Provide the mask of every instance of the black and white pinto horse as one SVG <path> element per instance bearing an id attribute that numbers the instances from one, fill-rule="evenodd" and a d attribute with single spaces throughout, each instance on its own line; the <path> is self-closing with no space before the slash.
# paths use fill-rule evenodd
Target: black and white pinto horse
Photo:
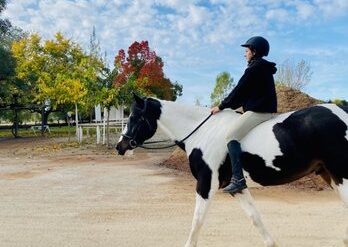
<path id="1" fill-rule="evenodd" d="M 278 115 L 254 128 L 241 142 L 243 167 L 245 174 L 255 182 L 264 186 L 279 185 L 296 180 L 312 172 L 319 174 L 338 192 L 345 205 L 348 206 L 348 111 L 332 104 L 323 104 L 296 111 Z M 240 114 L 232 110 L 226 109 L 213 116 L 183 143 L 177 144 L 186 151 L 189 161 L 192 174 L 197 179 L 196 194 L 196 205 L 190 234 L 185 247 L 193 247 L 197 245 L 198 235 L 211 200 L 217 190 L 227 185 L 232 175 L 225 137 L 227 128 L 231 127 Z M 158 127 L 162 128 L 173 141 L 181 140 L 200 124 L 202 120 L 208 116 L 210 112 L 209 108 L 182 105 L 177 103 L 150 98 L 143 99 L 135 95 L 135 102 L 125 130 L 116 148 L 122 156 L 126 151 L 134 148 L 153 136 Z M 267 247 L 277 246 L 275 242 L 265 227 L 255 206 L 249 190 L 245 189 L 242 193 L 236 194 L 242 208 L 251 219 L 260 232 Z M 348 247 L 348 228 L 344 242 Z"/>

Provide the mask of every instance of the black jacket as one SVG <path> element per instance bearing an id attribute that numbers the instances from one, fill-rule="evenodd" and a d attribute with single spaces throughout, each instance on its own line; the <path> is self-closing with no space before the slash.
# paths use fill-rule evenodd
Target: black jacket
<path id="1" fill-rule="evenodd" d="M 273 63 L 261 58 L 257 58 L 259 59 L 252 60 L 249 64 L 243 75 L 240 79 L 237 85 L 227 97 L 223 100 L 219 106 L 220 110 L 226 108 L 230 108 L 234 109 L 238 108 L 242 106 L 244 111 L 264 112 L 271 113 L 277 112 L 277 101 L 274 80 L 273 75 L 276 71 L 275 63 Z"/>

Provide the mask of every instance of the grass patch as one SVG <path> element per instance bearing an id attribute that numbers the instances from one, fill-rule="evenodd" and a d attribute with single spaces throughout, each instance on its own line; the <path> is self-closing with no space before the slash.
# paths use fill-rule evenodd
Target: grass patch
<path id="1" fill-rule="evenodd" d="M 63 126 L 59 127 L 50 127 L 50 132 L 46 131 L 44 133 L 45 136 L 58 137 L 68 137 L 69 135 L 69 131 L 71 137 L 75 136 L 75 127 Z M 35 130 L 35 132 L 30 128 L 19 128 L 18 133 L 19 137 L 31 137 L 38 136 L 42 135 L 40 130 Z M 0 129 L 0 137 L 7 137 L 5 138 L 13 137 L 11 130 L 12 129 Z"/>

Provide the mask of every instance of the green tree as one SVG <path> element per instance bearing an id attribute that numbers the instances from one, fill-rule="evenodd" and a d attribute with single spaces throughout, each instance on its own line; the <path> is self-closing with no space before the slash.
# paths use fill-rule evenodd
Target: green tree
<path id="1" fill-rule="evenodd" d="M 113 82 L 117 74 L 117 70 L 115 69 L 111 70 L 111 72 L 109 68 L 105 69 L 105 78 L 102 80 L 103 84 L 98 93 L 97 103 L 98 102 L 104 109 L 105 107 L 107 111 L 106 128 L 106 144 L 109 145 L 110 134 L 109 123 L 110 110 L 112 106 L 118 106 L 122 105 L 118 102 L 118 92 L 119 90 L 114 87 L 113 86 Z"/>
<path id="2" fill-rule="evenodd" d="M 339 106 L 347 106 L 348 104 L 348 102 L 346 100 L 340 99 L 333 99 L 335 100 L 330 100 L 329 103 L 331 103 L 335 104 Z"/>
<path id="3" fill-rule="evenodd" d="M 9 49 L 8 49 L 0 44 L 0 106 L 3 105 L 8 105 L 11 100 L 11 84 L 10 86 L 11 79 L 14 75 L 15 69 L 15 61 Z"/>
<path id="4" fill-rule="evenodd" d="M 17 78 L 25 82 L 28 88 L 27 93 L 33 103 L 40 104 L 49 101 L 53 111 L 61 106 L 75 104 L 76 108 L 78 103 L 81 108 L 85 105 L 88 100 L 88 90 L 94 90 L 89 85 L 96 82 L 99 73 L 103 67 L 103 63 L 85 53 L 78 44 L 64 37 L 61 33 L 57 33 L 54 39 L 42 42 L 38 34 L 33 34 L 20 40 L 12 45 L 12 51 L 17 62 L 16 74 Z M 45 122 L 51 110 L 46 113 Z"/>
<path id="5" fill-rule="evenodd" d="M 0 118 L 7 120 L 11 120 L 14 124 L 14 136 L 17 136 L 18 129 L 18 125 L 20 121 L 28 117 L 28 114 L 20 114 L 20 105 L 25 101 L 25 97 L 21 97 L 23 90 L 25 90 L 23 83 L 15 78 L 15 70 L 16 64 L 15 59 L 11 51 L 11 46 L 13 41 L 17 40 L 25 34 L 18 28 L 13 26 L 7 19 L 0 19 L 0 108 L 6 108 L 7 110 L 0 111 Z M 0 0 L 0 14 L 5 9 L 6 5 L 6 0 Z"/>
<path id="6" fill-rule="evenodd" d="M 231 73 L 225 72 L 221 72 L 216 78 L 215 86 L 214 87 L 213 91 L 210 96 L 211 102 L 213 107 L 214 106 L 219 105 L 221 102 L 228 94 L 232 89 L 234 86 L 233 79 L 230 74 Z"/>
<path id="7" fill-rule="evenodd" d="M 11 23 L 5 19 L 0 19 L 0 106 L 3 106 L 9 104 L 11 100 L 10 99 L 11 89 L 10 82 L 10 78 L 14 75 L 15 69 L 15 61 L 11 53 L 10 49 L 9 40 L 8 35 L 9 37 L 9 31 L 11 27 Z M 5 9 L 6 5 L 6 0 L 0 0 L 0 14 Z"/>
<path id="8" fill-rule="evenodd" d="M 0 35 L 7 33 L 12 25 L 11 24 L 8 19 L 0 19 Z M 1 13 L 6 7 L 6 0 L 0 0 L 0 15 Z"/>

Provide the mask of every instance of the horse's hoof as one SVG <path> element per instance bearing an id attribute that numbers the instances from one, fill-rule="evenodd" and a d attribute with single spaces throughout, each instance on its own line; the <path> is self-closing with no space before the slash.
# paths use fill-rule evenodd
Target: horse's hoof
<path id="1" fill-rule="evenodd" d="M 191 243 L 187 242 L 184 247 L 195 247 L 198 245 L 195 243 Z"/>
<path id="2" fill-rule="evenodd" d="M 267 241 L 265 243 L 266 247 L 278 247 L 277 243 L 272 240 Z"/>

